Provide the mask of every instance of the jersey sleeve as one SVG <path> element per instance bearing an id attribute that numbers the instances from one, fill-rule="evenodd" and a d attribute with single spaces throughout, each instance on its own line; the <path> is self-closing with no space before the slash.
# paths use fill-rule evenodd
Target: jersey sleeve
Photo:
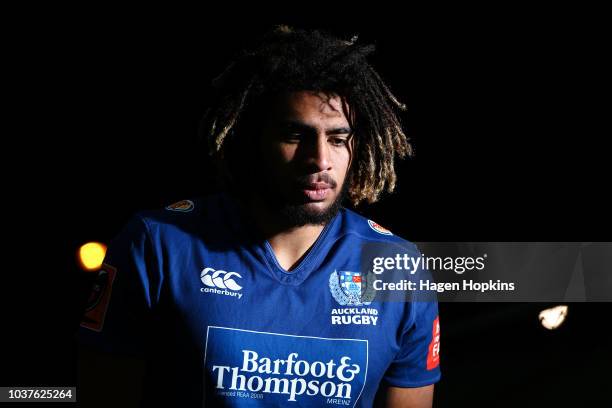
<path id="1" fill-rule="evenodd" d="M 441 375 L 439 365 L 440 337 L 440 329 L 437 302 L 430 301 L 428 302 L 416 302 L 411 304 L 411 317 L 412 323 L 402 336 L 401 348 L 385 374 L 384 380 L 387 384 L 398 387 L 419 387 L 429 385 L 439 381 Z"/>
<path id="2" fill-rule="evenodd" d="M 440 361 L 440 324 L 438 310 L 438 304 L 435 294 L 429 293 L 425 295 L 419 295 L 404 305 L 409 308 L 400 339 L 400 348 L 394 359 L 385 373 L 383 380 L 389 385 L 399 387 L 419 387 L 429 385 L 439 381 L 441 374 L 439 365 Z M 420 268 L 417 275 L 420 279 L 431 278 L 429 271 Z"/>
<path id="3" fill-rule="evenodd" d="M 110 353 L 138 356 L 142 355 L 152 317 L 152 311 L 156 304 L 162 279 L 158 261 L 147 223 L 141 216 L 135 215 L 124 228 L 110 243 L 103 264 L 96 277 L 79 330 L 79 343 Z"/>

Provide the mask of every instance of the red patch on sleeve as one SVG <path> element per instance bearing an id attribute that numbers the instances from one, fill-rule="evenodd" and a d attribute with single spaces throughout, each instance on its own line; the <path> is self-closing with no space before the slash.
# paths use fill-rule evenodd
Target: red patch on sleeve
<path id="1" fill-rule="evenodd" d="M 437 316 L 433 323 L 432 334 L 432 340 L 428 347 L 427 364 L 427 370 L 432 370 L 437 367 L 438 367 L 439 363 L 440 341 L 440 333 L 439 316 Z"/>
<path id="2" fill-rule="evenodd" d="M 112 290 L 112 286 L 116 273 L 116 269 L 108 264 L 103 264 L 99 272 L 88 300 L 86 310 L 80 325 L 83 327 L 100 332 L 102 329 Z"/>

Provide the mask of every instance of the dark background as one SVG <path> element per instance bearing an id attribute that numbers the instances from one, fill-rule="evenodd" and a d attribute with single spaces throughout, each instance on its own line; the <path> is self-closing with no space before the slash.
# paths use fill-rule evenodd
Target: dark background
<path id="1" fill-rule="evenodd" d="M 76 379 L 74 334 L 87 293 L 87 276 L 78 270 L 74 256 L 79 245 L 91 240 L 108 242 L 133 212 L 204 194 L 210 189 L 211 168 L 197 142 L 197 124 L 206 107 L 209 83 L 224 67 L 231 55 L 275 23 L 324 28 L 348 38 L 355 34 L 378 47 L 371 61 L 408 109 L 402 120 L 417 152 L 413 159 L 400 163 L 398 192 L 372 207 L 357 210 L 410 241 L 609 241 L 609 162 L 603 132 L 596 119 L 604 110 L 599 102 L 602 49 L 598 40 L 602 30 L 593 14 L 568 10 L 440 10 L 417 12 L 380 9 L 359 18 L 308 8 L 311 13 L 246 22 L 230 12 L 152 9 L 128 10 L 40 10 L 10 31 L 9 46 L 16 55 L 10 60 L 16 74 L 8 79 L 17 90 L 11 106 L 24 109 L 7 141 L 20 143 L 18 148 L 4 150 L 7 194 L 5 215 L 11 228 L 4 260 L 28 288 L 7 311 L 15 320 L 6 321 L 7 350 L 2 385 L 71 385 Z M 436 406 L 571 406 L 612 400 L 605 385 L 612 356 L 607 326 L 610 304 L 571 304 L 568 320 L 558 331 L 543 330 L 536 317 L 544 304 L 446 304 L 441 304 L 443 380 L 436 386 Z"/>

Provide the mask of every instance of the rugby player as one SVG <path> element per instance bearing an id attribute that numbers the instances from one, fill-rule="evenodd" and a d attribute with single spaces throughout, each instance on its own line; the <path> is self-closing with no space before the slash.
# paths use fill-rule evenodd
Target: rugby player
<path id="1" fill-rule="evenodd" d="M 375 203 L 384 192 L 392 192 L 396 184 L 395 160 L 412 154 L 397 114 L 404 108 L 366 59 L 374 48 L 355 39 L 343 40 L 317 30 L 302 30 L 281 26 L 268 33 L 257 45 L 240 53 L 214 82 L 216 96 L 201 125 L 225 189 L 205 197 L 188 199 L 159 210 L 138 212 L 111 243 L 82 323 L 81 342 L 99 350 L 95 368 L 108 374 L 99 385 L 99 398 L 140 399 L 144 405 L 191 406 L 373 406 L 375 400 L 392 407 L 431 407 L 435 382 L 439 381 L 439 324 L 437 302 L 383 302 L 363 297 L 365 276 L 359 255 L 365 243 L 387 243 L 405 248 L 411 256 L 419 256 L 417 247 L 342 204 Z M 92 371 L 91 353 L 84 350 L 81 387 L 91 389 L 87 374 Z"/>

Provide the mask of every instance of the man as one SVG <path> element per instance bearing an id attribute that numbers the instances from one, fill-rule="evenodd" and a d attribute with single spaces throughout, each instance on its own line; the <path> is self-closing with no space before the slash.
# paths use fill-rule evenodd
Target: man
<path id="1" fill-rule="evenodd" d="M 282 26 L 269 33 L 256 47 L 241 54 L 214 83 L 218 93 L 203 122 L 226 191 L 196 200 L 184 200 L 163 210 L 139 213 L 110 245 L 96 294 L 83 322 L 83 342 L 103 347 L 106 353 L 138 356 L 147 363 L 144 405 L 164 402 L 173 406 L 373 406 L 376 396 L 391 407 L 431 407 L 434 383 L 439 380 L 439 327 L 436 302 L 384 302 L 362 296 L 366 286 L 360 251 L 365 243 L 381 243 L 407 248 L 414 257 L 419 253 L 414 245 L 342 206 L 343 200 L 375 202 L 381 193 L 395 189 L 394 159 L 412 152 L 394 111 L 401 106 L 365 59 L 374 47 L 336 39 L 318 31 L 293 30 Z"/>

